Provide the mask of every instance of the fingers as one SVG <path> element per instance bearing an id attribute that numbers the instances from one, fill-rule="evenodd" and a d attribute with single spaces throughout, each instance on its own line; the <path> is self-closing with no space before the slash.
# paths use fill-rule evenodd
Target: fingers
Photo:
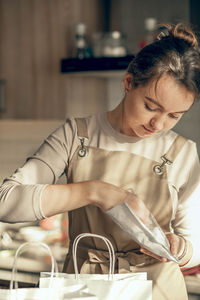
<path id="1" fill-rule="evenodd" d="M 178 253 L 178 242 L 176 238 L 173 234 L 168 234 L 166 235 L 169 241 L 170 245 L 170 249 L 172 254 L 175 255 Z"/>
<path id="2" fill-rule="evenodd" d="M 144 254 L 148 255 L 162 262 L 166 262 L 169 260 L 165 259 L 167 258 L 161 257 L 155 254 L 144 248 L 141 248 L 140 251 L 141 252 Z"/>
<path id="3" fill-rule="evenodd" d="M 170 244 L 170 248 L 171 252 L 174 256 L 180 256 L 180 255 L 184 250 L 185 246 L 185 242 L 184 239 L 177 235 L 172 233 L 166 233 L 166 236 Z"/>
<path id="4" fill-rule="evenodd" d="M 127 201 L 126 201 L 131 209 L 132 209 L 137 216 L 144 224 L 148 224 L 149 222 L 150 213 L 149 211 L 142 200 L 137 197 L 138 196 L 134 194 L 130 194 L 128 198 L 127 196 Z"/>

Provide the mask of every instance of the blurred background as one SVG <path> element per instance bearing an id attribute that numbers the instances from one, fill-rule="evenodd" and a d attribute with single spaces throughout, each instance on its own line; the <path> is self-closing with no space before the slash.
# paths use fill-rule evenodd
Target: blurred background
<path id="1" fill-rule="evenodd" d="M 87 26 L 87 41 L 91 48 L 93 44 L 94 34 L 100 32 L 107 32 L 118 31 L 125 35 L 128 52 L 134 54 L 138 51 L 139 44 L 145 35 L 145 18 L 154 18 L 160 23 L 170 22 L 175 23 L 180 21 L 192 25 L 195 30 L 199 30 L 199 0 L 150 0 L 146 1 L 135 0 L 9 0 L 0 0 L 0 68 L 1 90 L 5 87 L 5 98 L 0 101 L 0 115 L 2 119 L 63 119 L 69 115 L 78 115 L 89 114 L 95 111 L 104 110 L 110 106 L 109 94 L 111 93 L 107 84 L 107 78 L 91 77 L 82 77 L 76 78 L 60 72 L 60 59 L 74 56 L 76 52 L 75 29 L 76 24 L 82 22 Z M 115 102 L 119 101 L 118 89 L 116 93 Z M 118 81 L 120 84 L 121 76 Z"/>
<path id="2" fill-rule="evenodd" d="M 77 40 L 78 30 L 81 30 L 86 40 L 90 55 L 101 56 L 101 55 L 114 56 L 133 55 L 139 50 L 145 39 L 156 24 L 168 22 L 172 23 L 183 22 L 190 25 L 197 33 L 200 28 L 200 0 L 150 0 L 146 1 L 136 0 L 30 0 L 0 0 L 0 120 L 10 119 L 47 120 L 62 120 L 71 115 L 76 116 L 88 115 L 97 111 L 102 111 L 110 109 L 117 105 L 123 95 L 122 83 L 123 70 L 114 72 L 85 72 L 84 74 L 79 72 L 71 73 L 65 67 L 62 71 L 61 60 L 76 56 L 79 41 Z M 199 107 L 197 103 L 192 112 L 186 115 L 187 127 L 181 122 L 177 129 L 179 132 L 183 126 L 183 134 L 197 141 L 199 150 L 198 134 L 199 122 Z M 78 23 L 83 23 L 85 28 L 76 27 Z M 109 45 L 113 47 L 113 51 L 109 50 Z M 98 50 L 103 47 L 104 51 Z M 194 123 L 189 122 L 192 118 Z M 151 21 L 147 22 L 150 17 Z"/>
<path id="3" fill-rule="evenodd" d="M 119 103 L 123 95 L 122 78 L 129 61 L 136 53 L 156 35 L 156 24 L 183 22 L 193 28 L 197 33 L 200 29 L 200 0 L 194 0 L 59 0 L 0 0 L 0 167 L 0 181 L 11 174 L 18 166 L 22 164 L 27 156 L 32 153 L 49 133 L 63 122 L 67 116 L 83 116 L 113 108 Z M 0 258 L 0 277 L 3 282 L 9 281 L 12 252 L 22 241 L 29 240 L 30 234 L 38 239 L 56 245 L 56 252 L 61 269 L 67 246 L 67 225 L 66 216 L 59 216 L 45 223 L 9 225 L 0 223 L 1 243 L 1 250 L 13 250 L 5 255 L 9 261 Z M 200 154 L 200 106 L 197 102 L 190 112 L 185 115 L 183 119 L 176 128 L 179 133 L 196 141 Z M 25 274 L 33 275 L 38 272 L 37 268 L 33 272 L 34 266 L 25 261 L 25 265 L 29 267 Z M 37 277 L 27 279 L 28 283 L 36 281 Z M 43 231 L 34 235 L 32 230 L 38 231 L 38 227 Z M 84 59 L 92 59 L 84 66 Z M 25 267 L 21 264 L 22 274 Z M 20 281 L 25 282 L 24 276 Z M 25 227 L 27 232 L 22 231 Z"/>

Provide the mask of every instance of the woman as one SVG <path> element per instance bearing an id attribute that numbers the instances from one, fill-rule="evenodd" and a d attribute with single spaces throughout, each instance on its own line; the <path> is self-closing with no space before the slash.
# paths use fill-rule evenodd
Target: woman
<path id="1" fill-rule="evenodd" d="M 158 40 L 142 49 L 130 64 L 123 80 L 125 94 L 123 100 L 113 111 L 84 118 L 76 119 L 72 118 L 48 137 L 35 154 L 9 178 L 5 180 L 1 188 L 1 204 L 0 217 L 2 221 L 11 222 L 39 220 L 52 215 L 69 211 L 69 227 L 70 245 L 63 272 L 74 272 L 72 262 L 72 242 L 77 235 L 83 232 L 90 232 L 107 236 L 113 244 L 116 254 L 116 272 L 125 272 L 146 271 L 149 279 L 153 280 L 153 299 L 187 300 L 187 294 L 180 266 L 189 267 L 200 264 L 200 239 L 197 232 L 200 222 L 197 212 L 200 207 L 200 173 L 199 162 L 195 143 L 180 136 L 171 130 L 181 118 L 192 106 L 200 93 L 200 60 L 197 48 L 197 40 L 192 31 L 179 24 L 175 26 L 167 26 L 169 34 L 160 36 Z M 180 265 L 153 254 L 138 245 L 109 218 L 105 211 L 131 198 L 129 189 L 133 190 L 137 197 L 142 200 L 155 217 L 165 233 L 171 245 L 171 252 L 179 257 Z M 78 254 L 79 271 L 96 273 L 108 271 L 108 256 L 104 244 L 100 240 L 89 239 L 82 242 Z M 56 184 L 57 179 L 65 172 L 68 184 Z M 134 206 L 134 196 L 131 201 Z"/>

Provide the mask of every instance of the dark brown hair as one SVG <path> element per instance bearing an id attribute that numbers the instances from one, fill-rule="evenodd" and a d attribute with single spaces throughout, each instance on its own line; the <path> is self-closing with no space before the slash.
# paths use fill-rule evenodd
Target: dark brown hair
<path id="1" fill-rule="evenodd" d="M 165 31 L 158 36 L 157 40 L 143 48 L 136 56 L 129 65 L 127 71 L 133 75 L 133 86 L 136 87 L 140 85 L 145 84 L 154 78 L 159 79 L 162 75 L 168 74 L 174 78 L 179 83 L 184 85 L 189 90 L 194 93 L 196 98 L 200 93 L 200 58 L 197 39 L 194 33 L 183 24 L 172 25 L 166 24 L 163 27 Z"/>

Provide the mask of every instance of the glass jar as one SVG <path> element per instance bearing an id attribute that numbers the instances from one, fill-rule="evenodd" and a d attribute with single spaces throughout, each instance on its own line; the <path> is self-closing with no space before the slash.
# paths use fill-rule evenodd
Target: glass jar
<path id="1" fill-rule="evenodd" d="M 102 56 L 107 57 L 117 57 L 126 56 L 127 54 L 126 43 L 125 38 L 120 31 L 113 31 L 111 32 L 105 33 L 103 37 L 103 43 Z"/>

